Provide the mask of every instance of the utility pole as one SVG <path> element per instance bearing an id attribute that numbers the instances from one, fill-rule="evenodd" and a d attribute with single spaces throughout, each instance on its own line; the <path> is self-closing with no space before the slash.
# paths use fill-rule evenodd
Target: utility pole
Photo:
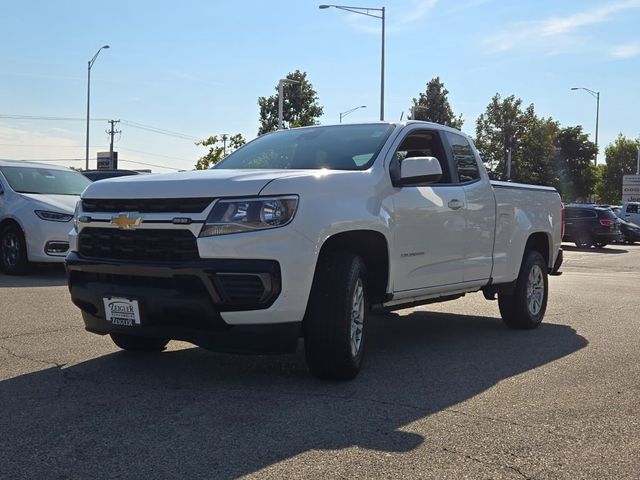
<path id="1" fill-rule="evenodd" d="M 111 120 L 109 121 L 110 125 L 110 129 L 105 132 L 110 135 L 110 162 L 112 167 L 114 166 L 113 155 L 113 151 L 114 135 L 122 133 L 122 131 L 116 130 L 115 129 L 115 124 L 119 123 L 121 121 L 119 120 Z"/>

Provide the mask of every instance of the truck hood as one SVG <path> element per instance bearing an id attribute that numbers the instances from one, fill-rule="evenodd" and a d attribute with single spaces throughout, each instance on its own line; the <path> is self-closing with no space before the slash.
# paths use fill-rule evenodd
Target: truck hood
<path id="1" fill-rule="evenodd" d="M 38 208 L 45 209 L 61 213 L 66 213 L 73 214 L 77 203 L 80 197 L 79 195 L 65 195 L 43 194 L 31 194 L 21 193 L 20 195 L 25 198 L 34 201 L 39 205 Z"/>
<path id="2" fill-rule="evenodd" d="M 273 180 L 292 177 L 312 177 L 344 172 L 321 170 L 221 170 L 199 170 L 190 172 L 168 173 L 156 175 L 137 175 L 113 178 L 92 183 L 82 194 L 82 198 L 188 198 L 211 197 L 241 197 L 251 195 L 257 195 Z"/>
<path id="3" fill-rule="evenodd" d="M 151 175 L 141 175 L 121 177 L 98 181 L 88 186 L 82 196 L 88 198 L 132 199 L 137 198 L 185 198 L 241 196 L 258 195 L 265 186 L 274 180 L 288 177 L 311 176 L 317 175 L 320 170 L 249 170 L 216 169 L 210 170 Z"/>

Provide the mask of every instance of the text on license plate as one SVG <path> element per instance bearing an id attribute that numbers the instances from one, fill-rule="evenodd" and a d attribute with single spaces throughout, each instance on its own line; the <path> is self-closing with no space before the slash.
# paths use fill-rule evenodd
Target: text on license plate
<path id="1" fill-rule="evenodd" d="M 138 301 L 121 297 L 104 297 L 103 299 L 105 311 L 105 319 L 114 325 L 121 326 L 132 326 L 141 325 Z"/>

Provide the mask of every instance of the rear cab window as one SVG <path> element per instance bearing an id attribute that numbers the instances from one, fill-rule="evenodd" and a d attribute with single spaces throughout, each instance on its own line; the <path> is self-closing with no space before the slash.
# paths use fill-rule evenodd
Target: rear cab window
<path id="1" fill-rule="evenodd" d="M 468 140 L 464 136 L 447 131 L 446 136 L 450 144 L 454 166 L 457 171 L 459 182 L 464 183 L 472 182 L 480 179 L 480 172 L 477 161 L 472 148 Z"/>

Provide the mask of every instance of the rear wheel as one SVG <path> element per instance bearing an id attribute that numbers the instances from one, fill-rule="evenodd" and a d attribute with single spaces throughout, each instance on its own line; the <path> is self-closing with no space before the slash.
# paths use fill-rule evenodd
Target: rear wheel
<path id="1" fill-rule="evenodd" d="M 548 295 L 548 287 L 547 266 L 541 254 L 536 251 L 527 251 L 525 255 L 514 290 L 511 294 L 500 293 L 498 299 L 499 309 L 504 322 L 509 328 L 526 329 L 534 329 L 541 323 L 546 310 Z"/>
<path id="2" fill-rule="evenodd" d="M 576 236 L 575 243 L 578 248 L 590 248 L 593 244 L 589 234 L 588 233 L 584 231 L 579 231 Z"/>
<path id="3" fill-rule="evenodd" d="M 364 350 L 368 304 L 366 288 L 366 267 L 360 256 L 346 252 L 330 252 L 322 255 L 319 261 L 304 322 L 304 335 L 306 359 L 312 374 L 320 378 L 325 378 L 345 380 L 355 378 L 361 367 Z"/>
<path id="4" fill-rule="evenodd" d="M 27 256 L 26 244 L 23 232 L 18 226 L 11 224 L 2 229 L 0 233 L 0 269 L 5 273 L 11 275 L 22 275 L 27 273 L 29 268 L 29 264 Z"/>
<path id="5" fill-rule="evenodd" d="M 169 341 L 169 339 L 144 337 L 119 333 L 111 333 L 110 336 L 113 342 L 120 348 L 129 351 L 159 352 L 164 350 Z"/>
<path id="6" fill-rule="evenodd" d="M 601 242 L 594 243 L 596 244 L 594 245 L 598 248 L 603 248 L 609 244 L 607 243 Z"/>

